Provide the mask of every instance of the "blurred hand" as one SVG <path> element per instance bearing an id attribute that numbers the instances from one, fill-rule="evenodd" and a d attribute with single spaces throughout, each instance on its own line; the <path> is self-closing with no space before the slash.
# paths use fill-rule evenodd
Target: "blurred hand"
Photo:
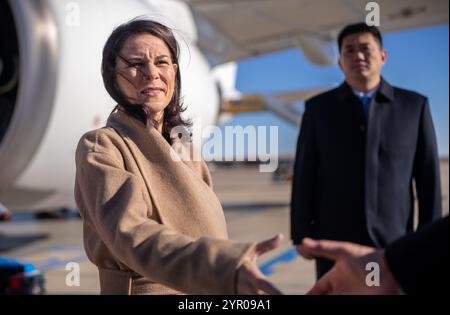
<path id="1" fill-rule="evenodd" d="M 295 245 L 296 250 L 299 255 L 306 259 L 311 260 L 315 258 L 309 254 L 308 253 L 304 248 L 305 247 L 301 245 L 303 244 L 298 244 L 300 245 Z"/>
<path id="2" fill-rule="evenodd" d="M 400 294 L 401 290 L 397 282 L 393 276 L 388 266 L 384 256 L 384 250 L 377 249 L 352 243 L 344 242 L 321 240 L 317 241 L 307 238 L 305 238 L 299 248 L 303 254 L 309 257 L 321 257 L 335 261 L 334 267 L 319 280 L 307 294 Z M 369 286 L 366 282 L 366 278 L 369 272 L 365 268 L 370 261 L 379 264 L 380 278 L 379 286 Z"/>
<path id="3" fill-rule="evenodd" d="M 12 213 L 4 206 L 0 203 L 0 221 L 8 221 L 12 219 Z"/>
<path id="4" fill-rule="evenodd" d="M 263 254 L 278 247 L 283 239 L 284 238 L 282 234 L 277 234 L 276 236 L 268 240 L 258 243 L 252 252 L 245 258 L 243 263 L 238 270 L 236 288 L 237 294 L 263 294 L 278 295 L 282 293 L 279 290 L 269 282 L 259 269 L 257 265 L 257 258 Z"/>

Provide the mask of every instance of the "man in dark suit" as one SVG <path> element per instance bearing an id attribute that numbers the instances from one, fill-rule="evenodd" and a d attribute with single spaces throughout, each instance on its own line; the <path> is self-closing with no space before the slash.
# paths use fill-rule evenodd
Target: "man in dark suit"
<path id="1" fill-rule="evenodd" d="M 381 248 L 413 229 L 413 179 L 416 187 L 419 204 L 419 227 L 440 217 L 442 212 L 439 167 L 436 140 L 427 98 L 414 92 L 393 87 L 381 77 L 381 70 L 387 60 L 387 54 L 382 45 L 381 34 L 377 28 L 361 23 L 348 26 L 342 30 L 338 38 L 340 54 L 339 64 L 345 76 L 345 82 L 337 88 L 317 96 L 306 102 L 302 125 L 298 142 L 293 181 L 291 209 L 291 231 L 294 244 L 300 244 L 304 237 L 354 242 L 365 245 Z M 333 262 L 319 258 L 315 261 L 318 279 L 331 268 Z"/>
<path id="2" fill-rule="evenodd" d="M 351 243 L 322 240 L 317 241 L 305 238 L 301 246 L 302 252 L 315 257 L 326 257 L 335 261 L 335 266 L 315 284 L 308 294 L 397 294 L 401 293 L 412 294 L 435 294 L 442 295 L 449 292 L 448 280 L 449 274 L 449 217 L 448 216 L 426 226 L 418 231 L 406 235 L 390 244 L 384 249 L 377 249 Z M 369 263 L 378 263 L 378 281 L 372 281 L 373 271 L 377 270 L 373 267 L 367 268 Z M 368 275 L 370 282 L 368 286 Z"/>

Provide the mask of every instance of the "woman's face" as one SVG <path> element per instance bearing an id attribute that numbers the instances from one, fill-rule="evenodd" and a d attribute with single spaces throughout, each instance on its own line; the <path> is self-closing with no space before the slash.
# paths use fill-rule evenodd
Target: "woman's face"
<path id="1" fill-rule="evenodd" d="M 117 83 L 121 91 L 127 98 L 130 103 L 144 105 L 146 111 L 150 112 L 152 116 L 158 119 L 170 102 L 172 98 L 174 90 L 176 73 L 178 68 L 177 64 L 172 63 L 172 57 L 170 51 L 165 43 L 159 38 L 149 34 L 139 34 L 131 37 L 126 40 L 116 60 Z"/>

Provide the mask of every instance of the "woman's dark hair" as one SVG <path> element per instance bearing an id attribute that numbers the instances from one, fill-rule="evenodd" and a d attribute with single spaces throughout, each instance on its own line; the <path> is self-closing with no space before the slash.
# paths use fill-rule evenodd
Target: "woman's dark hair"
<path id="1" fill-rule="evenodd" d="M 146 124 L 147 120 L 147 116 L 141 104 L 133 104 L 128 101 L 121 91 L 117 83 L 116 62 L 120 52 L 126 40 L 135 35 L 142 34 L 149 34 L 159 38 L 166 44 L 171 54 L 172 62 L 178 65 L 179 51 L 179 46 L 171 30 L 167 27 L 157 22 L 139 18 L 137 18 L 121 25 L 114 29 L 105 44 L 103 51 L 102 68 L 102 75 L 105 88 L 112 98 L 129 114 Z M 181 99 L 181 77 L 179 67 L 176 73 L 173 96 L 169 104 L 164 111 L 164 120 L 162 130 L 162 134 L 167 141 L 171 144 L 170 133 L 173 127 L 180 126 L 190 127 L 192 122 L 182 119 L 181 114 L 184 110 Z"/>

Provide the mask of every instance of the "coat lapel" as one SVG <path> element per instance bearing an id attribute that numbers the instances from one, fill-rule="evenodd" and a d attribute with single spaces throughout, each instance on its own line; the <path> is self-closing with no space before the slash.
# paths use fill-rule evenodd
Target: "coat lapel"
<path id="1" fill-rule="evenodd" d="M 177 154 L 158 131 L 152 127 L 148 127 L 136 119 L 119 110 L 109 117 L 107 125 L 114 128 L 121 136 L 129 149 L 138 167 L 146 185 L 147 190 L 163 224 L 169 226 L 182 233 L 193 237 L 208 236 L 222 238 L 227 238 L 227 234 L 223 210 L 215 194 L 196 171 L 199 162 L 192 162 L 186 163 L 179 159 L 174 159 Z"/>
<path id="2" fill-rule="evenodd" d="M 379 173 L 378 168 L 379 150 L 380 150 L 382 134 L 384 131 L 383 123 L 387 121 L 387 117 L 393 104 L 394 96 L 394 91 L 391 85 L 389 85 L 382 77 L 379 89 L 372 100 L 369 111 L 369 119 L 367 128 L 366 149 L 365 172 L 365 187 L 366 191 L 365 196 L 365 203 L 366 215 L 369 221 L 373 222 L 376 221 L 376 213 L 374 209 L 378 209 L 378 177 Z"/>
<path id="3" fill-rule="evenodd" d="M 389 115 L 390 105 L 392 105 L 394 98 L 394 92 L 392 87 L 382 77 L 379 89 L 373 98 L 370 105 L 369 112 L 369 118 L 367 130 L 367 149 L 366 153 L 371 154 L 378 153 L 370 151 L 374 149 L 378 150 L 379 144 L 380 144 L 381 134 L 383 131 L 383 121 L 386 121 L 386 116 Z"/>

